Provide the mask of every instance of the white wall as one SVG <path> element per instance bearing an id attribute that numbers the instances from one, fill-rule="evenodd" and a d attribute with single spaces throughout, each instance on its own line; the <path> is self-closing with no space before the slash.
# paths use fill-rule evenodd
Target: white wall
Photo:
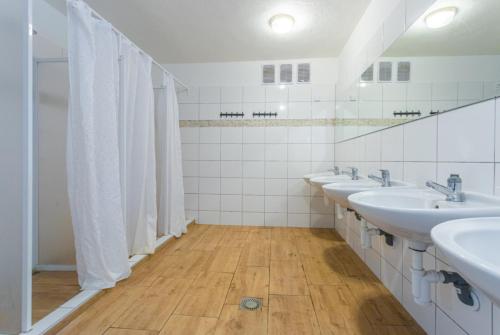
<path id="1" fill-rule="evenodd" d="M 182 136 L 187 216 L 198 218 L 199 223 L 240 225 L 322 227 L 333 227 L 333 210 L 323 205 L 322 198 L 302 180 L 302 176 L 313 171 L 323 171 L 333 166 L 333 126 L 321 122 L 334 117 L 336 59 L 311 60 L 312 84 L 284 85 L 260 85 L 261 67 L 265 62 L 167 65 L 169 69 L 191 86 L 189 93 L 179 95 L 181 120 L 186 121 L 212 121 L 216 125 L 201 126 L 192 122 L 181 128 Z M 252 117 L 252 112 L 275 112 L 279 114 L 272 124 L 257 124 Z M 245 119 L 237 121 L 220 120 L 219 116 L 220 112 L 245 112 Z M 297 64 L 299 60 L 286 61 L 273 61 L 274 65 L 289 62 Z M 310 122 L 320 122 L 318 126 Z"/>
<path id="2" fill-rule="evenodd" d="M 377 173 L 378 168 L 389 169 L 393 178 L 407 181 L 423 188 L 426 180 L 430 180 L 445 184 L 450 173 L 459 173 L 462 177 L 464 190 L 496 195 L 500 196 L 500 128 L 500 99 L 487 101 L 428 118 L 422 119 L 335 144 L 335 163 L 341 167 L 350 166 L 357 166 L 362 174 Z M 361 250 L 359 240 L 359 222 L 350 216 L 345 220 L 336 222 L 336 228 L 382 281 L 429 334 L 444 335 L 456 334 L 485 335 L 500 335 L 500 319 L 499 308 L 494 306 L 484 294 L 476 290 L 480 298 L 481 307 L 479 311 L 471 311 L 458 301 L 453 285 L 437 284 L 433 290 L 433 304 L 427 308 L 415 304 L 412 300 L 409 268 L 411 260 L 405 241 L 396 236 L 394 247 L 389 247 L 377 239 L 372 249 Z M 447 269 L 447 259 L 432 247 L 425 255 L 424 260 L 428 268 Z"/>
<path id="3" fill-rule="evenodd" d="M 0 333 L 18 334 L 29 322 L 25 313 L 28 309 L 27 301 L 31 283 L 27 281 L 30 269 L 28 262 L 30 251 L 28 243 L 28 235 L 31 239 L 28 229 L 30 207 L 27 175 L 28 143 L 27 130 L 30 95 L 30 72 L 31 56 L 30 39 L 28 35 L 28 29 L 30 22 L 30 1 L 24 0 L 13 1 L 0 0 L 0 39 L 2 43 L 0 50 L 0 104 L 0 157 L 2 157 L 0 167 L 0 304 Z"/>

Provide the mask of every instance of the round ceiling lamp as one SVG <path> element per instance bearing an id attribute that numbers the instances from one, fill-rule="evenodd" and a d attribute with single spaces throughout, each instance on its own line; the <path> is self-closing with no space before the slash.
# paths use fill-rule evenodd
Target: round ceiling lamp
<path id="1" fill-rule="evenodd" d="M 270 18 L 269 23 L 270 26 L 273 31 L 274 32 L 278 34 L 284 34 L 290 32 L 293 28 L 295 23 L 295 19 L 290 15 L 286 14 L 277 14 Z"/>
<path id="2" fill-rule="evenodd" d="M 425 22 L 427 26 L 432 29 L 437 29 L 448 25 L 452 22 L 456 15 L 459 10 L 455 7 L 446 7 L 434 11 L 428 14 L 425 18 Z"/>

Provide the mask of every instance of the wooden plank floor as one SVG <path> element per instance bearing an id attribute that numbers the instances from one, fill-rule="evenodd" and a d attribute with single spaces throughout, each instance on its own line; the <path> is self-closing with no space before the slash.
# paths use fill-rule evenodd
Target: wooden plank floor
<path id="1" fill-rule="evenodd" d="M 77 278 L 76 272 L 52 272 L 44 271 L 44 272 L 35 272 L 32 277 L 32 322 L 35 323 L 56 309 L 61 305 L 74 296 L 79 293 L 80 289 Z"/>
<path id="2" fill-rule="evenodd" d="M 222 226 L 191 225 L 188 234 L 170 243 L 136 267 L 131 277 L 106 292 L 83 311 L 58 328 L 52 334 L 129 335 L 258 334 L 284 335 L 301 334 L 376 334 L 426 334 L 341 238 L 332 230 L 318 229 L 234 227 Z M 249 297 L 263 298 L 263 308 L 258 311 L 243 311 L 239 309 L 239 299 Z"/>

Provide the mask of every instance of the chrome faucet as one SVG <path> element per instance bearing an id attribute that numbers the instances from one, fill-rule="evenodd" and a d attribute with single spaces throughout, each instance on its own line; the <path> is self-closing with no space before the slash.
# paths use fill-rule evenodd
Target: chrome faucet
<path id="1" fill-rule="evenodd" d="M 353 167 L 348 167 L 347 169 L 351 171 L 345 171 L 347 170 L 342 171 L 342 174 L 347 174 L 345 175 L 351 176 L 352 180 L 359 180 L 358 169 L 359 168 Z"/>
<path id="2" fill-rule="evenodd" d="M 431 181 L 426 181 L 426 186 L 431 188 L 445 195 L 447 201 L 458 202 L 465 202 L 465 195 L 462 191 L 462 180 L 458 174 L 451 174 L 447 181 L 447 187 Z"/>
<path id="3" fill-rule="evenodd" d="M 332 172 L 335 174 L 333 175 L 338 175 L 340 174 L 340 170 L 338 166 L 334 166 L 334 168 L 332 169 L 327 170 L 330 172 Z"/>
<path id="4" fill-rule="evenodd" d="M 382 169 L 378 171 L 382 172 L 381 173 L 381 177 L 376 176 L 372 174 L 368 175 L 368 179 L 369 178 L 376 181 L 381 183 L 382 185 L 382 187 L 391 187 L 390 174 L 389 170 L 383 169 Z"/>

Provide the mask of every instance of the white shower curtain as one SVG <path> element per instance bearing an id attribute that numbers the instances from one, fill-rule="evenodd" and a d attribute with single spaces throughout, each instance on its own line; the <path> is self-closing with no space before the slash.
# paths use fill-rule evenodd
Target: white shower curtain
<path id="1" fill-rule="evenodd" d="M 123 219 L 119 166 L 118 120 L 119 97 L 119 70 L 118 39 L 109 24 L 93 18 L 90 10 L 85 3 L 77 0 L 68 0 L 68 42 L 70 93 L 67 144 L 67 158 L 68 192 L 74 231 L 79 283 L 83 289 L 100 289 L 113 287 L 117 281 L 129 276 L 130 270 L 128 259 L 125 225 Z"/>
<path id="2" fill-rule="evenodd" d="M 171 75 L 163 74 L 162 81 L 162 89 L 158 91 L 156 106 L 156 115 L 158 171 L 158 230 L 160 234 L 171 234 L 179 238 L 186 231 L 186 224 L 184 204 L 184 195 L 182 161 L 181 144 L 179 122 L 179 112 L 174 80 Z"/>
<path id="3" fill-rule="evenodd" d="M 143 54 L 127 40 L 122 38 L 120 50 L 122 70 L 121 83 L 121 107 L 120 114 L 121 146 L 120 150 L 121 158 L 122 192 L 125 223 L 127 230 L 127 238 L 129 255 L 154 253 L 157 230 L 156 181 L 154 95 L 151 72 L 152 60 L 149 56 Z"/>

